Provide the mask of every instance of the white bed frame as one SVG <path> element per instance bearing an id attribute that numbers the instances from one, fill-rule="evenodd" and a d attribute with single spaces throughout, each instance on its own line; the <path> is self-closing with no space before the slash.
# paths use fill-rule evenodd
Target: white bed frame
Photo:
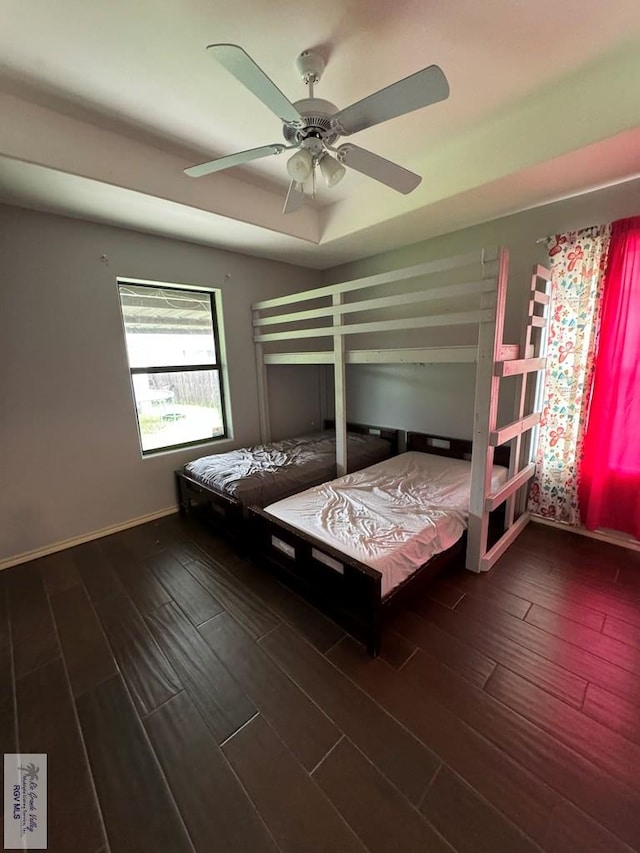
<path id="1" fill-rule="evenodd" d="M 346 473 L 346 409 L 345 364 L 476 363 L 476 372 L 470 507 L 466 567 L 476 572 L 488 570 L 528 523 L 530 517 L 525 507 L 527 486 L 536 469 L 532 461 L 542 400 L 551 273 L 542 266 L 534 266 L 526 323 L 520 344 L 503 344 L 503 333 L 508 273 L 508 249 L 496 247 L 255 303 L 252 307 L 257 366 L 261 432 L 263 442 L 271 440 L 268 401 L 268 366 L 275 364 L 325 364 L 334 366 L 337 476 Z M 439 327 L 460 327 L 477 326 L 477 345 L 469 346 L 358 349 L 352 343 L 362 334 L 376 334 Z M 497 419 L 500 380 L 511 375 L 517 377 L 516 408 L 513 422 L 498 428 Z M 509 480 L 496 493 L 489 491 L 495 447 L 511 443 Z M 499 541 L 487 549 L 489 513 L 505 503 L 505 531 Z M 289 342 L 312 342 L 318 339 L 330 345 L 321 351 L 288 350 Z M 442 304 L 463 297 L 469 310 L 438 308 L 439 314 L 429 310 L 434 300 Z M 393 318 L 366 322 L 367 311 L 392 310 Z M 434 285 L 433 276 L 456 274 L 456 282 Z M 392 285 L 393 295 L 383 294 Z M 356 322 L 349 322 L 354 313 L 358 315 Z M 526 378 L 535 373 L 532 384 Z"/>

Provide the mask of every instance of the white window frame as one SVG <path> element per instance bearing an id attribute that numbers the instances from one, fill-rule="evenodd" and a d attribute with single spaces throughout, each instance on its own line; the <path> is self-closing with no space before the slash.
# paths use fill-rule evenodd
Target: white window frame
<path id="1" fill-rule="evenodd" d="M 120 287 L 129 285 L 159 290 L 171 290 L 209 295 L 213 330 L 215 361 L 194 365 L 180 365 L 133 367 L 129 364 L 129 370 L 136 423 L 141 452 L 144 457 L 226 440 L 230 437 L 227 401 L 228 387 L 225 363 L 223 359 L 224 345 L 222 331 L 222 309 L 219 290 L 199 286 L 137 279 L 126 277 L 117 277 L 118 297 L 126 344 L 126 329 Z M 133 380 L 134 375 L 185 372 L 191 371 L 213 371 L 218 372 L 223 432 L 219 435 L 196 439 L 192 441 L 165 445 L 144 450 Z"/>

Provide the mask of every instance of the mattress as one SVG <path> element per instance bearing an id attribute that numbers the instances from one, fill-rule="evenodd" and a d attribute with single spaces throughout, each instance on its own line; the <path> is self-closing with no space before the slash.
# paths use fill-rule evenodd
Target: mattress
<path id="1" fill-rule="evenodd" d="M 202 485 L 214 488 L 237 499 L 245 506 L 256 505 L 261 507 L 282 497 L 333 478 L 336 473 L 336 451 L 335 434 L 331 431 L 324 431 L 284 440 L 243 448 L 226 453 L 202 457 L 184 466 L 184 472 Z M 348 471 L 354 471 L 389 457 L 391 450 L 390 442 L 377 436 L 349 432 L 347 436 L 347 455 Z"/>
<path id="2" fill-rule="evenodd" d="M 471 470 L 470 462 L 426 453 L 411 451 L 266 506 L 267 512 L 349 556 L 381 572 L 383 598 L 433 556 L 449 548 L 463 535 L 468 524 Z M 506 468 L 494 466 L 492 473 L 492 492 L 504 483 L 509 475 Z"/>

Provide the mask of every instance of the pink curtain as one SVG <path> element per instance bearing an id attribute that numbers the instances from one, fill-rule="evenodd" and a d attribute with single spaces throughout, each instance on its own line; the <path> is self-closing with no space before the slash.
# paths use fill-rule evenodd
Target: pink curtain
<path id="1" fill-rule="evenodd" d="M 582 522 L 589 529 L 608 528 L 628 533 L 640 539 L 640 334 L 640 217 L 613 222 L 604 289 L 598 351 L 595 364 L 592 395 L 588 414 L 580 472 L 579 499 Z"/>

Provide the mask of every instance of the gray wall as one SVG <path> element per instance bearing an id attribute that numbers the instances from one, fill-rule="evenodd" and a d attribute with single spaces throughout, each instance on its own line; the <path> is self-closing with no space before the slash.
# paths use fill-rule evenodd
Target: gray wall
<path id="1" fill-rule="evenodd" d="M 518 343 L 530 284 L 531 270 L 535 263 L 549 264 L 545 245 L 535 240 L 548 235 L 611 221 L 618 218 L 640 214 L 640 180 L 631 182 L 541 207 L 375 256 L 325 271 L 324 283 L 333 283 L 493 245 L 505 245 L 510 251 L 510 268 L 505 331 L 505 343 Z M 350 366 L 347 370 L 347 415 L 352 420 L 468 438 L 472 435 L 475 368 L 471 365 L 399 366 Z M 513 388 L 503 382 L 505 392 L 501 395 L 500 418 L 502 423 L 511 421 L 513 411 Z M 332 374 L 326 369 L 327 399 L 333 400 Z"/>
<path id="2" fill-rule="evenodd" d="M 249 307 L 254 300 L 319 285 L 320 272 L 95 224 L 0 205 L 0 482 L 0 560 L 122 523 L 174 505 L 173 470 L 193 457 L 254 442 L 259 438 L 255 363 Z M 222 290 L 233 441 L 141 458 L 116 286 L 116 276 L 216 287 Z M 318 367 L 292 369 L 277 369 L 270 373 L 274 437 L 296 434 L 320 422 Z"/>
<path id="3" fill-rule="evenodd" d="M 86 222 L 0 206 L 0 515 L 0 560 L 119 524 L 171 507 L 174 502 L 172 470 L 210 448 L 213 452 L 257 441 L 259 435 L 255 368 L 249 307 L 254 300 L 319 285 L 319 272 Z M 233 431 L 232 442 L 142 458 L 139 449 L 116 287 L 116 276 L 211 286 L 222 289 Z M 328 283 L 498 243 L 508 246 L 512 257 L 506 327 L 506 339 L 516 343 L 532 264 L 546 261 L 546 250 L 535 238 L 640 213 L 640 180 L 504 218 L 324 272 L 323 281 Z M 348 368 L 348 417 L 353 420 L 467 437 L 471 434 L 474 370 L 464 365 L 435 366 L 352 366 Z M 270 371 L 273 436 L 290 436 L 320 423 L 321 372 L 315 367 L 280 367 Z M 500 412 L 509 420 L 511 407 L 508 390 Z M 331 387 L 330 372 L 324 369 L 324 385 Z"/>

